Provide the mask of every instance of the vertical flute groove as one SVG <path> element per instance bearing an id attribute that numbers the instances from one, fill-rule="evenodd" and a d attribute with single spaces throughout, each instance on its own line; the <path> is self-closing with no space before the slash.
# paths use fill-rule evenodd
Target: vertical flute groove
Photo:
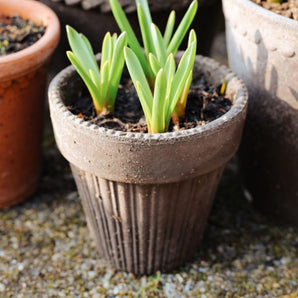
<path id="1" fill-rule="evenodd" d="M 112 265 L 121 270 L 132 272 L 136 274 L 152 274 L 159 270 L 165 272 L 182 265 L 192 257 L 198 248 L 202 237 L 208 215 L 210 211 L 216 187 L 222 173 L 222 167 L 206 175 L 175 183 L 150 185 L 120 183 L 104 179 L 82 171 L 72 166 L 73 171 L 88 222 L 97 246 Z"/>

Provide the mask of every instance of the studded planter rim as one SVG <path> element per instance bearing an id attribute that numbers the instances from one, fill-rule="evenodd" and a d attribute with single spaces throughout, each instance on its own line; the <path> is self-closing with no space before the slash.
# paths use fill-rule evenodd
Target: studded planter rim
<path id="1" fill-rule="evenodd" d="M 247 119 L 242 144 L 240 150 L 240 166 L 246 190 L 251 196 L 255 205 L 265 214 L 280 223 L 298 225 L 298 189 L 297 185 L 298 177 L 297 165 L 298 161 L 298 76 L 298 22 L 270 11 L 248 0 L 223 0 L 223 5 L 226 23 L 227 44 L 230 68 L 246 83 L 250 96 Z"/>

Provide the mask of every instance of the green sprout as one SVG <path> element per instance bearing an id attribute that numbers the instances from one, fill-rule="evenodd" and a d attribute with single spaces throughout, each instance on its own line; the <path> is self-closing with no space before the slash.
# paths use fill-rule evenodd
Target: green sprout
<path id="1" fill-rule="evenodd" d="M 178 67 L 176 67 L 173 53 L 169 53 L 167 57 L 162 50 L 162 46 L 157 44 L 162 42 L 158 36 L 153 35 L 153 41 L 156 48 L 161 50 L 157 50 L 157 58 L 152 54 L 150 55 L 149 62 L 155 77 L 154 88 L 153 95 L 151 90 L 144 71 L 140 62 L 137 56 L 132 49 L 125 47 L 124 50 L 125 58 L 128 69 L 141 103 L 145 116 L 149 133 L 159 133 L 166 132 L 168 129 L 172 115 L 180 99 L 186 100 L 182 96 L 190 85 L 189 81 L 192 76 L 192 71 L 194 63 L 196 51 L 196 36 L 194 31 L 192 30 L 189 37 L 188 46 L 179 63 Z M 165 59 L 164 66 L 160 67 L 159 63 L 160 59 Z M 152 31 L 156 30 L 153 24 Z"/>
<path id="2" fill-rule="evenodd" d="M 3 54 L 4 56 L 9 45 L 9 42 L 10 41 L 6 40 L 1 41 L 0 39 L 0 55 Z"/>
<path id="3" fill-rule="evenodd" d="M 170 12 L 165 31 L 163 37 L 160 31 L 155 25 L 152 31 L 152 19 L 147 0 L 136 0 L 137 6 L 138 20 L 139 20 L 145 53 L 144 52 L 118 0 L 110 0 L 110 5 L 114 16 L 121 30 L 127 33 L 127 40 L 130 47 L 134 52 L 142 66 L 143 70 L 152 90 L 154 87 L 155 77 L 152 65 L 149 60 L 150 53 L 160 58 L 156 61 L 160 67 L 164 67 L 168 57 L 171 53 L 175 55 L 189 28 L 195 16 L 198 5 L 197 0 L 194 0 L 189 7 L 177 29 L 174 34 L 175 18 L 175 11 Z M 157 44 L 154 39 L 159 39 Z"/>
<path id="4" fill-rule="evenodd" d="M 93 50 L 89 41 L 84 35 L 79 33 L 70 26 L 66 26 L 68 40 L 72 51 L 67 51 L 67 56 L 81 77 L 88 89 L 92 98 L 96 111 L 97 115 L 101 115 L 113 113 L 116 98 L 121 77 L 124 65 L 124 54 L 123 50 L 127 43 L 125 31 L 117 38 L 117 34 L 112 35 L 108 32 L 105 36 L 102 45 L 101 64 L 99 68 L 95 58 Z"/>
<path id="5" fill-rule="evenodd" d="M 195 16 L 198 5 L 197 0 L 192 2 L 175 32 L 174 33 L 175 21 L 175 11 L 172 11 L 169 16 L 163 36 L 157 26 L 153 24 L 147 0 L 136 0 L 138 17 L 144 47 L 144 51 L 137 39 L 131 26 L 125 14 L 117 0 L 110 0 L 110 4 L 115 18 L 121 30 L 127 32 L 127 37 L 128 43 L 137 58 L 147 80 L 151 91 L 155 94 L 156 83 L 158 82 L 157 75 L 160 69 L 165 69 L 168 58 L 170 54 L 175 55 L 179 48 Z M 180 98 L 175 100 L 176 106 L 172 111 L 172 118 L 175 125 L 179 124 L 179 119 L 185 117 L 185 112 L 188 94 L 192 81 L 192 72 L 189 72 L 184 85 L 180 93 Z M 195 41 L 194 47 L 196 51 L 196 38 L 194 31 L 189 35 L 189 46 L 192 41 Z M 150 121 L 146 115 L 149 130 L 156 131 L 156 127 L 150 127 Z M 169 121 L 167 120 L 164 127 L 167 127 Z M 159 133 L 161 128 L 159 127 Z"/>

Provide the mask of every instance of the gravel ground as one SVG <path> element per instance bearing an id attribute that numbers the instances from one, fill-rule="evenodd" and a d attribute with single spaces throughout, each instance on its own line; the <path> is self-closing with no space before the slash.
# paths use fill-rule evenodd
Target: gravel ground
<path id="1" fill-rule="evenodd" d="M 208 224 L 203 243 L 192 263 L 170 274 L 158 274 L 148 277 L 135 277 L 134 275 L 116 271 L 100 259 L 87 229 L 85 219 L 68 165 L 59 154 L 50 135 L 45 141 L 44 171 L 38 192 L 25 204 L 0 212 L 0 297 L 134 297 L 138 295 L 142 297 L 258 297 L 298 297 L 298 231 L 292 228 L 280 227 L 272 223 L 259 214 L 243 196 L 235 163 L 230 163 L 227 167 L 222 180 Z"/>
<path id="2" fill-rule="evenodd" d="M 72 177 L 68 166 L 56 149 L 51 131 L 49 129 L 44 141 L 44 170 L 39 190 L 27 203 L 0 212 L 0 297 L 138 297 L 286 297 L 293 298 L 298 297 L 298 230 L 293 228 L 277 226 L 259 214 L 245 198 L 242 191 L 235 161 L 231 162 L 226 169 L 218 191 L 202 245 L 194 260 L 171 274 L 159 274 L 147 277 L 143 276 L 137 277 L 131 274 L 116 271 L 100 258 L 87 229 L 85 219 Z"/>

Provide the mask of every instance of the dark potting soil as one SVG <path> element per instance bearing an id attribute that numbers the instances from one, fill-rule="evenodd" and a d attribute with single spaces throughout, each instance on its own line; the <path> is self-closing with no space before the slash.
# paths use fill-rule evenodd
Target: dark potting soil
<path id="1" fill-rule="evenodd" d="M 284 16 L 295 20 L 298 21 L 298 0 L 292 0 L 282 1 L 284 2 L 280 4 L 278 3 L 268 3 L 267 0 L 252 0 L 252 1 L 261 6 L 271 11 Z"/>
<path id="2" fill-rule="evenodd" d="M 42 37 L 45 32 L 45 27 L 36 25 L 35 23 L 29 20 L 23 19 L 17 15 L 13 15 L 12 17 L 0 15 L 0 56 L 2 56 L 17 52 L 26 48 L 30 46 L 36 42 Z"/>
<path id="3" fill-rule="evenodd" d="M 115 110 L 113 115 L 97 116 L 90 96 L 87 90 L 83 91 L 83 96 L 77 100 L 72 106 L 68 106 L 68 109 L 74 114 L 85 120 L 102 127 L 127 132 L 138 132 L 147 133 L 147 124 L 138 98 L 134 87 L 131 81 L 126 79 L 119 87 L 119 89 L 115 105 Z M 169 128 L 169 132 L 188 129 L 204 125 L 220 117 L 230 110 L 232 103 L 229 97 L 220 94 L 221 85 L 217 86 L 209 84 L 203 77 L 193 82 L 188 98 L 186 110 L 186 118 L 180 120 L 179 127 L 174 126 L 172 120 Z"/>

